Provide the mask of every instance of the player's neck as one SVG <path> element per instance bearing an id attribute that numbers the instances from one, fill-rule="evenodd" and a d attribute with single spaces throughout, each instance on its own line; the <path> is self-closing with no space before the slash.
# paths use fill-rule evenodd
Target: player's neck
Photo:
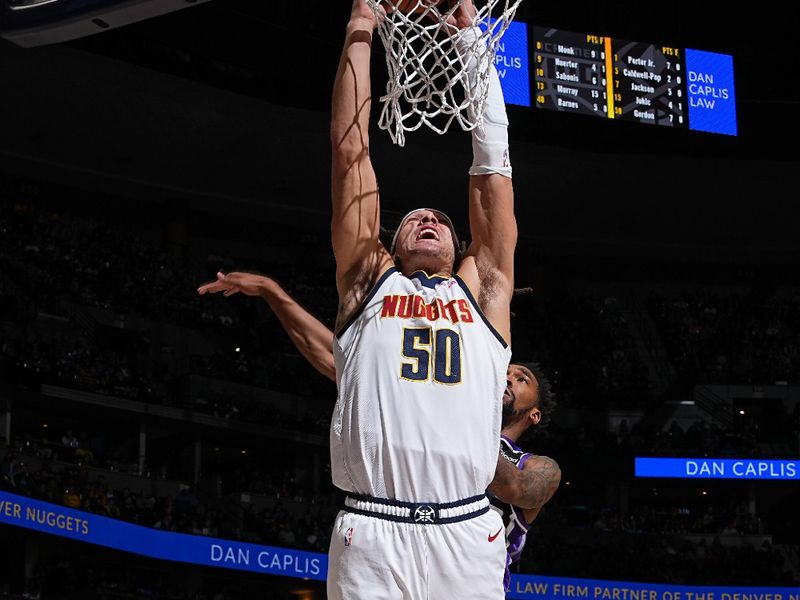
<path id="1" fill-rule="evenodd" d="M 516 443 L 519 437 L 519 436 L 512 426 L 501 430 L 501 435 L 511 441 Z"/>
<path id="2" fill-rule="evenodd" d="M 452 277 L 453 267 L 452 263 L 446 262 L 439 260 L 431 260 L 432 256 L 425 260 L 420 260 L 421 257 L 407 257 L 401 261 L 399 257 L 395 257 L 395 264 L 404 276 L 409 277 L 415 273 L 422 272 L 429 276 L 435 276 Z"/>
<path id="3" fill-rule="evenodd" d="M 523 433 L 528 429 L 528 425 L 522 421 L 517 422 L 509 425 L 501 429 L 501 435 L 502 435 L 513 442 L 516 443 Z"/>
<path id="4" fill-rule="evenodd" d="M 443 277 L 448 278 L 452 277 L 452 269 L 448 266 L 442 267 L 419 265 L 415 265 L 407 269 L 404 264 L 401 271 L 404 276 L 409 277 L 416 273 L 422 273 L 429 277 Z"/>

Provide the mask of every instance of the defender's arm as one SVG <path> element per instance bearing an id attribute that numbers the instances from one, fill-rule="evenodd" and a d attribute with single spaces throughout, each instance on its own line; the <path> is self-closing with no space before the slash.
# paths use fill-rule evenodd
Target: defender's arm
<path id="1" fill-rule="evenodd" d="M 329 379 L 335 381 L 335 368 L 332 350 L 333 332 L 329 329 L 286 292 L 279 283 L 270 277 L 253 273 L 233 272 L 226 274 L 219 272 L 216 280 L 202 285 L 197 289 L 200 295 L 223 292 L 225 297 L 240 293 L 250 296 L 258 296 L 265 300 L 276 315 L 295 346 L 314 368 Z"/>
<path id="2" fill-rule="evenodd" d="M 333 332 L 303 307 L 276 282 L 269 278 L 262 296 L 279 320 L 297 349 L 317 371 L 332 381 L 336 381 L 335 366 L 332 347 L 334 337 Z"/>
<path id="3" fill-rule="evenodd" d="M 521 470 L 500 455 L 494 479 L 488 489 L 502 501 L 520 508 L 525 509 L 525 517 L 529 523 L 536 517 L 541 509 L 552 497 L 560 484 L 561 472 L 557 462 L 546 456 L 530 456 Z"/>

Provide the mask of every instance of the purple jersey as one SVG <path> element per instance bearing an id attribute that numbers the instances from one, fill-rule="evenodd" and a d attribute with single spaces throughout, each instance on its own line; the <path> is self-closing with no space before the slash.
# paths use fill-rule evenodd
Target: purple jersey
<path id="1" fill-rule="evenodd" d="M 525 519 L 523 510 L 501 502 L 496 498 L 492 498 L 492 503 L 503 515 L 506 526 L 506 538 L 507 550 L 506 567 L 504 577 L 504 585 L 507 592 L 510 587 L 510 575 L 509 566 L 519 559 L 525 545 L 529 524 Z M 521 470 L 525 462 L 532 454 L 524 452 L 511 439 L 501 435 L 500 450 L 500 455 Z"/>

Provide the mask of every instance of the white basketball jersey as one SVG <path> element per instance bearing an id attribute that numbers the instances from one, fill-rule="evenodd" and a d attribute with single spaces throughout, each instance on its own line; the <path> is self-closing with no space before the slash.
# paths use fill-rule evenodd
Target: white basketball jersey
<path id="1" fill-rule="evenodd" d="M 362 305 L 334 341 L 338 396 L 331 427 L 331 453 L 333 482 L 339 488 L 353 493 L 413 502 L 450 502 L 483 493 L 492 479 L 497 465 L 501 423 L 501 402 L 511 350 L 486 319 L 461 278 L 430 277 L 417 272 L 409 279 L 393 268 L 384 273 Z"/>

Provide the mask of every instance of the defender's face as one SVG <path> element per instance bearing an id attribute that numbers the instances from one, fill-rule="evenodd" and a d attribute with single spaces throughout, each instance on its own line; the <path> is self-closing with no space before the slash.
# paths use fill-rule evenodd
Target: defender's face
<path id="1" fill-rule="evenodd" d="M 503 428 L 522 419 L 530 419 L 532 424 L 537 424 L 541 419 L 541 412 L 538 407 L 538 395 L 539 389 L 538 382 L 532 372 L 522 365 L 510 364 L 507 370 L 507 386 L 503 396 Z"/>
<path id="2" fill-rule="evenodd" d="M 422 210 L 414 213 L 405 221 L 399 233 L 395 253 L 403 263 L 406 259 L 415 255 L 419 255 L 438 258 L 443 262 L 452 265 L 455 259 L 454 244 L 450 229 L 446 223 L 442 222 L 435 211 Z"/>

